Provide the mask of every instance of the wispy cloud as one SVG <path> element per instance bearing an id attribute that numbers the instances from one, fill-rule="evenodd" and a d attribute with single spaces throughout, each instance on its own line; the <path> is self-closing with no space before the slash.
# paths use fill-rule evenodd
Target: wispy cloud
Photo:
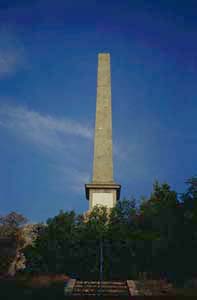
<path id="1" fill-rule="evenodd" d="M 13 49 L 4 49 L 0 48 L 0 78 L 7 76 L 16 72 L 16 71 L 20 65 L 21 61 L 21 57 L 19 52 Z"/>
<path id="2" fill-rule="evenodd" d="M 69 186 L 73 193 L 79 193 L 83 194 L 84 186 L 84 184 L 90 182 L 91 180 L 90 176 L 91 170 L 85 171 L 87 170 L 79 170 L 70 166 L 70 168 L 65 168 L 65 166 L 63 165 L 53 165 L 54 174 L 55 172 L 58 176 L 57 175 L 58 180 L 57 184 L 53 185 L 53 189 L 57 190 L 58 187 L 58 190 L 61 186 L 64 190 L 65 186 Z"/>
<path id="3" fill-rule="evenodd" d="M 63 147 L 65 143 L 67 136 L 77 136 L 86 139 L 91 139 L 93 134 L 92 130 L 89 126 L 70 119 L 64 118 L 57 118 L 53 116 L 49 115 L 45 115 L 35 111 L 19 106 L 12 106 L 2 105 L 0 108 L 0 125 L 6 128 L 11 130 L 16 133 L 20 133 L 20 136 L 35 144 L 37 146 L 48 149 L 52 147 L 53 151 L 55 147 L 58 151 L 58 149 Z"/>
<path id="4" fill-rule="evenodd" d="M 83 183 L 85 183 L 88 178 L 88 173 L 86 169 L 87 165 L 84 161 L 88 161 L 87 153 L 88 143 L 92 142 L 93 131 L 90 126 L 68 118 L 58 118 L 54 116 L 42 114 L 36 111 L 30 110 L 24 107 L 17 106 L 0 105 L 0 127 L 10 131 L 20 140 L 26 143 L 30 143 L 39 151 L 46 154 L 49 161 L 49 165 L 52 166 L 52 173 L 58 175 L 55 179 L 54 185 L 68 187 L 77 192 L 81 191 L 77 187 Z"/>
<path id="5" fill-rule="evenodd" d="M 25 58 L 25 53 L 23 45 L 20 43 L 18 37 L 12 32 L 7 29 L 1 27 L 0 32 L 0 79 L 9 77 L 11 75 L 16 73 L 16 71 L 20 69 L 26 65 Z"/>

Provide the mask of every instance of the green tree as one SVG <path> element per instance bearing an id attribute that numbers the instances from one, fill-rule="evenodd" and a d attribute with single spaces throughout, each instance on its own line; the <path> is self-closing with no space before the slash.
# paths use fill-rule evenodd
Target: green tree
<path id="1" fill-rule="evenodd" d="M 181 195 L 180 200 L 180 208 L 181 220 L 179 230 L 180 233 L 177 239 L 179 243 L 179 255 L 181 263 L 182 270 L 185 272 L 180 272 L 181 276 L 181 279 L 196 277 L 197 275 L 196 250 L 197 252 L 197 177 L 193 177 L 187 180 L 187 188 L 186 192 Z"/>
<path id="2" fill-rule="evenodd" d="M 31 272 L 35 272 L 60 273 L 69 272 L 71 268 L 72 262 L 73 241 L 75 236 L 75 215 L 74 211 L 68 212 L 59 211 L 61 212 L 53 218 L 48 219 L 46 225 L 42 225 L 38 233 L 38 237 L 34 244 L 34 245 L 27 247 L 25 254 L 27 258 L 27 270 Z"/>
<path id="3" fill-rule="evenodd" d="M 82 279 L 93 280 L 98 280 L 99 276 L 101 245 L 103 252 L 103 276 L 104 280 L 119 279 L 139 278 L 142 273 L 153 278 L 159 278 L 164 276 L 170 279 L 178 282 L 196 276 L 196 268 L 197 270 L 195 255 L 197 248 L 197 213 L 196 182 L 194 178 L 188 182 L 188 188 L 184 194 L 178 198 L 177 193 L 166 183 L 155 182 L 153 186 L 153 190 L 150 196 L 144 199 L 137 205 L 137 201 L 132 198 L 128 200 L 124 199 L 118 202 L 116 207 L 108 211 L 105 207 L 96 207 L 91 211 L 83 215 L 77 215 L 73 212 L 65 212 L 61 211 L 57 216 L 48 220 L 46 225 L 41 225 L 38 237 L 34 245 L 28 247 L 26 256 L 28 261 L 27 270 L 37 272 L 44 272 L 74 274 Z"/>
<path id="4" fill-rule="evenodd" d="M 178 224 L 180 223 L 179 210 L 179 203 L 176 192 L 172 190 L 168 184 L 160 184 L 156 181 L 153 186 L 153 191 L 151 194 L 149 199 L 141 203 L 139 214 L 140 226 L 143 235 L 138 243 L 144 245 L 137 250 L 138 256 L 141 256 L 140 271 L 149 273 L 153 276 L 161 276 L 163 272 L 167 276 L 172 276 L 175 267 L 174 250 L 177 246 L 176 239 L 176 235 L 179 229 Z M 142 255 L 145 251 L 146 255 Z"/>

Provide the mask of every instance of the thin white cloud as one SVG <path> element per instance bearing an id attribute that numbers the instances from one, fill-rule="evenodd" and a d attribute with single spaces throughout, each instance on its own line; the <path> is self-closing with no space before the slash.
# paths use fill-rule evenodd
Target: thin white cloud
<path id="1" fill-rule="evenodd" d="M 32 144 L 36 150 L 45 154 L 49 164 L 51 172 L 51 187 L 57 189 L 60 191 L 70 189 L 77 194 L 81 189 L 78 187 L 83 187 L 83 185 L 88 179 L 88 170 L 87 168 L 89 159 L 88 155 L 88 151 L 90 144 L 92 141 L 93 132 L 89 125 L 67 118 L 59 118 L 49 115 L 45 115 L 35 111 L 19 106 L 0 105 L 0 128 L 8 130 L 12 133 L 21 141 Z"/>
<path id="2" fill-rule="evenodd" d="M 12 33 L 7 29 L 3 28 L 3 30 L 1 27 L 0 34 L 0 79 L 9 77 L 13 74 L 15 74 L 17 70 L 21 69 L 26 63 L 25 62 L 25 56 L 24 49 L 22 45 L 19 41 L 16 35 L 12 32 Z"/>
<path id="3" fill-rule="evenodd" d="M 79 170 L 71 166 L 68 168 L 65 167 L 65 165 L 53 165 L 52 167 L 54 172 L 57 176 L 56 175 L 56 180 L 52 186 L 53 190 L 62 189 L 66 189 L 64 188 L 69 186 L 69 187 L 71 191 L 77 194 L 83 194 L 84 190 L 84 185 L 89 182 L 91 181 L 90 174 L 91 169 L 87 171 L 83 170 Z"/>
<path id="4" fill-rule="evenodd" d="M 11 74 L 15 73 L 19 66 L 20 66 L 21 60 L 20 54 L 15 50 L 15 52 L 12 48 L 12 50 L 1 49 L 0 47 L 0 78 L 7 76 Z"/>
<path id="5" fill-rule="evenodd" d="M 66 136 L 77 136 L 86 139 L 92 139 L 92 131 L 90 127 L 79 122 L 70 119 L 64 118 L 56 118 L 52 116 L 39 113 L 20 106 L 16 107 L 12 106 L 4 106 L 0 106 L 0 125 L 16 133 L 19 133 L 22 138 L 26 139 L 37 146 L 50 149 L 51 147 L 54 151 L 54 148 L 58 149 L 65 146 Z"/>

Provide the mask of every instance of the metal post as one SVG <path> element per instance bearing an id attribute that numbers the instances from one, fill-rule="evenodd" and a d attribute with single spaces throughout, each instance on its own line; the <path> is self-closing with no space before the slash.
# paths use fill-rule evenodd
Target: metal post
<path id="1" fill-rule="evenodd" d="M 103 280 L 103 241 L 101 237 L 100 240 L 100 284 Z"/>
<path id="2" fill-rule="evenodd" d="M 110 255 L 111 249 L 111 243 L 109 240 L 108 245 L 108 250 L 109 264 L 109 277 L 111 281 L 112 279 L 112 266 L 111 253 Z"/>

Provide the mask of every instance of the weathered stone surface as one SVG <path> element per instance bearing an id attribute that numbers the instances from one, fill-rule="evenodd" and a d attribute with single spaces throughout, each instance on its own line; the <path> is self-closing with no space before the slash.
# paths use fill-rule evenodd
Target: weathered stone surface
<path id="1" fill-rule="evenodd" d="M 95 126 L 94 149 L 93 178 L 93 182 L 89 184 L 86 184 L 86 196 L 89 201 L 89 209 L 91 209 L 96 205 L 103 205 L 109 208 L 111 208 L 115 206 L 120 194 L 120 185 L 114 182 L 113 173 L 113 164 L 112 141 L 112 116 L 111 93 L 111 85 L 110 62 L 110 53 L 100 53 L 98 57 L 97 91 L 96 117 Z"/>
<path id="2" fill-rule="evenodd" d="M 113 169 L 112 146 L 112 123 L 111 100 L 111 87 L 110 64 L 110 55 L 105 53 L 101 53 L 98 57 L 98 64 L 97 87 L 97 93 L 96 116 L 95 128 L 94 151 L 94 156 L 93 179 L 94 183 L 109 183 L 113 182 Z"/>
<path id="3" fill-rule="evenodd" d="M 71 297 L 72 296 L 116 296 L 114 297 L 121 296 L 129 296 L 129 293 L 127 285 L 125 281 L 118 281 L 120 282 L 114 281 L 76 281 Z"/>

